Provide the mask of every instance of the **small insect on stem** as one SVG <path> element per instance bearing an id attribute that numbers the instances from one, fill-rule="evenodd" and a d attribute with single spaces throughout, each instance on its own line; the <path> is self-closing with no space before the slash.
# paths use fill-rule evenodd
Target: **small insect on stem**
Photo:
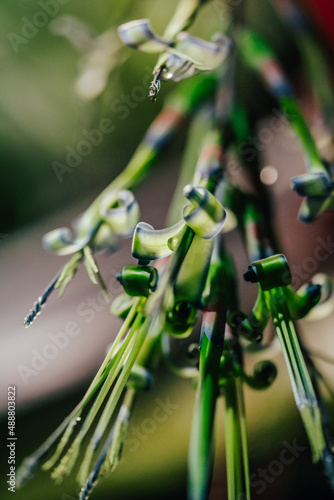
<path id="1" fill-rule="evenodd" d="M 160 79 L 163 71 L 165 67 L 161 66 L 156 72 L 153 80 L 151 83 L 149 93 L 149 99 L 151 99 L 153 103 L 156 102 L 157 95 L 160 89 L 161 85 Z"/>

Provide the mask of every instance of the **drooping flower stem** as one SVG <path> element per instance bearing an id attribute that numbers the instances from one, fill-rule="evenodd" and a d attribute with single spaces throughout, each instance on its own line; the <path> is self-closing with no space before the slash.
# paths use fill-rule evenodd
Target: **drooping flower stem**
<path id="1" fill-rule="evenodd" d="M 142 335 L 140 335 L 141 330 L 142 317 L 139 313 L 130 329 L 127 337 L 119 350 L 115 356 L 117 360 L 114 367 L 110 370 L 98 395 L 88 413 L 80 430 L 69 449 L 60 462 L 56 469 L 53 471 L 52 476 L 56 481 L 61 481 L 65 475 L 69 474 L 74 465 L 79 453 L 82 441 L 90 428 L 100 408 L 108 393 L 119 374 L 125 362 L 130 363 L 130 358 L 132 350 L 138 348 L 138 342 L 141 342 Z M 116 384 L 118 391 L 124 380 L 124 373 L 127 373 L 127 370 L 123 369 Z M 113 396 L 114 392 L 112 390 L 111 397 Z M 125 380 L 122 390 L 125 385 Z"/>
<path id="2" fill-rule="evenodd" d="M 120 461 L 120 459 L 124 438 L 126 434 L 129 422 L 131 411 L 135 400 L 136 392 L 135 388 L 128 388 L 125 393 L 121 408 L 121 409 L 99 456 L 87 480 L 85 481 L 80 493 L 79 500 L 87 500 L 99 479 L 106 471 L 108 467 L 111 474 Z"/>
<path id="3" fill-rule="evenodd" d="M 199 10 L 203 5 L 210 0 L 181 0 L 178 4 L 172 18 L 169 22 L 165 30 L 163 35 L 164 39 L 169 40 L 173 39 L 176 34 L 189 28 L 193 22 Z"/>
<path id="4" fill-rule="evenodd" d="M 228 499 L 231 500 L 237 500 L 243 494 L 242 481 L 242 468 L 241 447 L 242 441 L 240 432 L 239 411 L 238 395 L 237 386 L 237 382 L 235 378 L 229 378 L 224 385 L 225 403 L 225 441 L 226 457 L 227 477 Z"/>
<path id="5" fill-rule="evenodd" d="M 203 330 L 200 351 L 200 363 L 197 389 L 189 450 L 189 500 L 204 500 L 208 498 L 212 474 L 214 449 L 213 441 L 214 429 L 214 422 L 216 403 L 219 393 L 219 367 L 223 346 L 221 342 L 219 346 L 210 340 Z"/>
<path id="6" fill-rule="evenodd" d="M 139 314 L 133 326 L 135 332 L 133 344 L 127 353 L 122 364 L 123 368 L 115 385 L 109 397 L 109 399 L 104 409 L 87 449 L 79 473 L 79 482 L 82 482 L 88 478 L 92 458 L 99 445 L 113 414 L 129 376 L 140 350 L 144 342 L 147 330 L 144 320 L 144 318 Z"/>
<path id="7" fill-rule="evenodd" d="M 43 468 L 48 469 L 53 466 L 60 456 L 68 441 L 76 423 L 83 410 L 101 386 L 107 376 L 109 371 L 114 365 L 112 359 L 119 343 L 123 337 L 136 314 L 140 299 L 138 299 L 132 307 L 116 338 L 105 359 L 90 385 L 83 398 L 69 415 L 65 419 L 62 423 L 40 447 L 29 457 L 25 459 L 18 471 L 17 480 L 17 485 L 23 485 L 33 474 L 35 470 L 44 459 L 63 433 L 66 432 L 60 441 L 54 456 L 49 461 L 45 463 Z"/>

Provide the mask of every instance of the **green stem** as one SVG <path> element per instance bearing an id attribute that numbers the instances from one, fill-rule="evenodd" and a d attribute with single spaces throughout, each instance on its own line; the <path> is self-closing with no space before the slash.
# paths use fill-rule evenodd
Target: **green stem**
<path id="1" fill-rule="evenodd" d="M 239 412 L 240 425 L 241 439 L 242 455 L 244 478 L 245 491 L 246 495 L 245 500 L 250 500 L 250 488 L 249 465 L 248 445 L 247 432 L 246 415 L 245 408 L 242 382 L 239 377 L 236 379 L 240 413 Z"/>
<path id="2" fill-rule="evenodd" d="M 222 351 L 222 345 L 218 346 L 209 340 L 204 332 L 202 340 L 200 359 L 200 369 L 191 434 L 189 453 L 189 500 L 204 500 L 208 498 L 213 466 L 214 443 L 213 442 L 215 409 L 218 395 L 219 368 Z"/>
<path id="3" fill-rule="evenodd" d="M 301 144 L 307 169 L 310 172 L 317 172 L 328 173 L 320 157 L 317 147 L 307 124 L 297 105 L 291 96 L 282 96 L 279 100 L 281 107 L 298 138 Z"/>
<path id="4" fill-rule="evenodd" d="M 322 457 L 325 446 L 325 440 L 323 434 L 321 423 L 321 415 L 317 399 L 298 339 L 294 325 L 290 317 L 285 298 L 284 293 L 280 288 L 270 290 L 272 315 L 277 334 L 280 341 L 286 362 L 296 403 L 301 415 L 310 444 L 314 463 L 319 461 Z"/>
<path id="5" fill-rule="evenodd" d="M 141 314 L 138 320 L 138 324 L 134 325 L 137 331 L 134 337 L 134 341 L 127 355 L 126 363 L 123 368 L 115 386 L 111 393 L 108 401 L 101 416 L 95 431 L 86 451 L 81 467 L 79 475 L 80 482 L 84 482 L 88 476 L 89 471 L 94 452 L 96 451 L 106 430 L 127 381 L 133 366 L 144 342 L 147 331 L 147 321 L 142 324 L 143 318 Z"/>
<path id="6" fill-rule="evenodd" d="M 193 22 L 199 10 L 208 0 L 182 0 L 178 2 L 178 3 L 175 11 L 172 18 L 168 24 L 164 32 L 163 36 L 164 40 L 169 41 L 173 40 L 176 35 L 181 31 L 183 31 L 189 28 Z"/>
<path id="7" fill-rule="evenodd" d="M 114 362 L 112 368 L 109 372 L 99 393 L 88 413 L 82 426 L 78 434 L 66 454 L 62 459 L 60 463 L 51 476 L 56 480 L 60 480 L 64 475 L 68 475 L 73 467 L 79 452 L 82 441 L 88 431 L 111 387 L 119 373 L 132 348 L 135 341 L 135 333 L 141 319 L 141 314 L 139 313 L 130 330 L 127 337 L 120 348 L 114 356 Z"/>

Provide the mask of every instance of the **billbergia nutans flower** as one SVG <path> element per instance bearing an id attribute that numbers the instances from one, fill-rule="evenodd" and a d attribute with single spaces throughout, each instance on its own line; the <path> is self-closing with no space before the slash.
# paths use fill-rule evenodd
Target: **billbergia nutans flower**
<path id="1" fill-rule="evenodd" d="M 321 388 L 322 377 L 300 337 L 295 322 L 320 309 L 330 296 L 329 280 L 315 278 L 296 290 L 292 287 L 292 275 L 275 230 L 270 192 L 261 181 L 261 148 L 257 147 L 249 160 L 239 146 L 247 144 L 258 122 L 248 107 L 238 80 L 239 64 L 255 77 L 259 92 L 265 91 L 276 102 L 296 136 L 305 162 L 306 174 L 294 175 L 294 164 L 290 167 L 292 189 L 304 198 L 299 215 L 301 221 L 309 223 L 333 207 L 333 169 L 331 163 L 322 156 L 298 101 L 294 85 L 290 82 L 275 50 L 263 37 L 243 21 L 243 8 L 238 6 L 225 15 L 230 17 L 220 32 L 213 33 L 210 41 L 188 32 L 209 0 L 180 0 L 174 15 L 161 36 L 154 31 L 149 19 L 129 20 L 118 27 L 119 40 L 93 65 L 100 38 L 87 34 L 85 27 L 72 20 L 59 21 L 53 28 L 76 44 L 76 36 L 88 42 L 81 49 L 87 56 L 87 71 L 93 68 L 101 80 L 96 87 L 96 96 L 103 91 L 113 64 L 128 47 L 158 56 L 147 96 L 155 102 L 162 82 L 176 83 L 124 170 L 104 190 L 76 221 L 72 228 L 61 227 L 44 235 L 43 244 L 47 250 L 70 258 L 37 300 L 25 320 L 25 327 L 31 325 L 55 288 L 63 294 L 82 262 L 92 282 L 101 285 L 106 301 L 110 298 L 94 254 L 101 250 L 117 251 L 119 238 L 132 238 L 132 257 L 137 261 L 120 270 L 117 278 L 125 291 L 111 303 L 111 312 L 122 319 L 123 323 L 96 375 L 80 402 L 46 441 L 22 465 L 18 473 L 20 487 L 42 466 L 59 484 L 78 467 L 76 478 L 80 488 L 80 500 L 86 500 L 103 474 L 113 472 L 120 461 L 133 410 L 140 401 L 140 391 L 150 388 L 161 359 L 178 376 L 192 379 L 196 392 L 189 448 L 188 498 L 192 500 L 204 500 L 209 497 L 214 464 L 214 431 L 218 398 L 223 398 L 225 406 L 225 437 L 228 499 L 251 498 L 244 385 L 256 390 L 269 389 L 276 377 L 276 366 L 269 360 L 260 360 L 250 374 L 245 371 L 244 358 L 249 346 L 260 351 L 275 342 L 275 334 L 264 342 L 265 331 L 272 321 L 285 360 L 294 398 L 309 442 L 313 462 L 322 461 L 330 486 L 334 485 L 333 438 L 328 409 Z M 147 177 L 157 161 L 183 128 L 187 130 L 187 140 L 178 182 L 164 228 L 157 229 L 142 220 L 134 192 Z M 319 88 L 319 78 L 313 77 L 308 57 L 322 52 L 307 26 L 302 23 L 303 16 L 292 0 L 276 2 L 277 16 L 286 21 L 288 27 L 298 27 L 297 40 L 313 91 L 317 94 L 327 128 L 334 123 L 328 86 L 330 80 L 325 58 L 316 64 L 318 71 L 326 71 L 325 87 Z M 240 232 L 249 265 L 243 280 L 257 285 L 257 296 L 250 311 L 243 311 L 238 291 L 244 285 L 227 244 L 230 231 L 235 228 Z M 171 355 L 170 342 L 195 335 L 200 323 L 198 339 L 190 345 L 186 362 L 177 364 Z M 246 181 L 240 183 L 227 167 L 231 158 L 235 159 Z M 110 41 L 117 33 L 107 31 Z M 73 34 L 68 28 L 70 21 L 75 29 Z"/>

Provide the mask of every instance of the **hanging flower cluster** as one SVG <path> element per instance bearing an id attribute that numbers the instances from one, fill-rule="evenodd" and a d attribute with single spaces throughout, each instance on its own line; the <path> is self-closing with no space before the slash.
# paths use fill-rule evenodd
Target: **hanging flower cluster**
<path id="1" fill-rule="evenodd" d="M 58 228 L 42 238 L 45 248 L 59 255 L 72 256 L 38 299 L 25 320 L 26 327 L 32 323 L 55 287 L 62 294 L 83 261 L 91 281 L 100 284 L 108 301 L 108 294 L 93 253 L 101 249 L 116 250 L 118 238 L 132 237 L 132 255 L 139 263 L 123 268 L 117 276 L 125 291 L 112 303 L 112 313 L 122 318 L 124 322 L 97 374 L 80 402 L 43 445 L 22 463 L 18 480 L 21 485 L 42 465 L 58 483 L 80 462 L 77 480 L 81 487 L 80 500 L 87 499 L 100 477 L 118 465 L 132 412 L 140 391 L 150 387 L 157 364 L 162 358 L 177 376 L 195 379 L 196 394 L 189 455 L 189 499 L 208 499 L 213 466 L 214 424 L 217 398 L 224 397 L 225 403 L 226 455 L 228 492 L 231 499 L 250 498 L 247 434 L 243 390 L 244 383 L 256 390 L 268 389 L 276 377 L 276 366 L 270 361 L 259 361 L 251 375 L 245 372 L 243 364 L 244 346 L 250 343 L 260 347 L 267 324 L 272 321 L 285 359 L 295 400 L 309 441 L 314 463 L 322 461 L 330 483 L 334 490 L 333 432 L 328 424 L 329 417 L 319 386 L 320 375 L 301 342 L 295 323 L 328 299 L 331 287 L 328 278 L 318 276 L 295 292 L 291 285 L 292 278 L 288 263 L 280 248 L 272 223 L 269 192 L 259 179 L 260 163 L 259 151 L 250 163 L 239 153 L 238 160 L 249 182 L 249 190 L 235 184 L 226 167 L 228 156 L 238 152 L 238 144 L 247 139 L 255 125 L 250 114 L 235 90 L 235 69 L 239 59 L 257 75 L 258 86 L 264 86 L 277 102 L 299 140 L 307 172 L 291 179 L 292 189 L 304 198 L 299 215 L 302 222 L 309 223 L 333 206 L 332 166 L 321 155 L 296 100 L 293 90 L 272 48 L 256 33 L 244 26 L 235 9 L 226 32 L 215 34 L 209 42 L 189 34 L 188 29 L 206 0 L 181 0 L 173 17 L 162 36 L 155 35 L 148 19 L 127 22 L 118 28 L 119 37 L 125 45 L 146 52 L 159 54 L 148 96 L 155 102 L 162 81 L 182 81 L 168 97 L 165 106 L 149 128 L 126 168 L 100 195 L 76 222 L 74 228 Z M 192 118 L 180 178 L 166 228 L 157 230 L 140 219 L 140 211 L 133 192 L 148 174 L 158 156 L 177 134 L 186 117 Z M 257 283 L 258 293 L 254 306 L 248 314 L 240 309 L 237 275 L 232 257 L 225 247 L 226 234 L 235 227 L 241 232 L 250 264 L 244 275 L 245 282 Z M 170 337 L 181 338 L 189 336 L 200 318 L 201 331 L 197 346 L 191 346 L 186 365 L 178 365 L 171 354 Z M 307 50 L 316 52 L 325 80 L 327 69 L 319 48 L 309 33 L 306 23 L 297 22 L 296 38 L 307 69 Z M 318 93 L 317 76 L 309 70 L 310 81 L 324 112 L 325 122 L 330 128 L 334 117 L 334 107 L 322 85 Z M 302 14 L 291 1 L 273 3 L 288 26 L 293 26 Z M 73 32 L 60 24 L 57 29 L 77 43 Z M 88 446 L 83 449 L 83 440 L 93 430 Z M 105 72 L 111 68 L 107 63 L 104 58 Z"/>

